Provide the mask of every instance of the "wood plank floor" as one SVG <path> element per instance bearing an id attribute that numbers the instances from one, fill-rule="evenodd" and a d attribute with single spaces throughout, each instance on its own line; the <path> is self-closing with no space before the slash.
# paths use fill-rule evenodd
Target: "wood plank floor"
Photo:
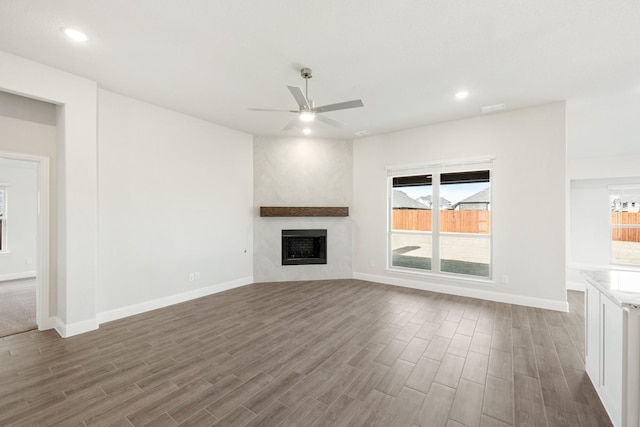
<path id="1" fill-rule="evenodd" d="M 570 314 L 425 292 L 355 280 L 339 280 L 256 284 L 102 325 L 98 331 L 62 340 L 55 332 L 30 332 L 0 339 L 0 425 L 69 426 L 178 426 L 461 426 L 604 426 L 611 425 L 584 371 L 584 328 L 582 292 L 569 292 Z"/>

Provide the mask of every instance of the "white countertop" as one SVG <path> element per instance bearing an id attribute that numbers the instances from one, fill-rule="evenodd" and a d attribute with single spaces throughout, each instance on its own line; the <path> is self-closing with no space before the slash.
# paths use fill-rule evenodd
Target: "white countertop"
<path id="1" fill-rule="evenodd" d="M 586 280 L 608 296 L 615 302 L 622 307 L 627 307 L 633 309 L 640 309 L 640 272 L 631 271 L 609 270 L 582 270 L 582 274 L 585 276 Z"/>

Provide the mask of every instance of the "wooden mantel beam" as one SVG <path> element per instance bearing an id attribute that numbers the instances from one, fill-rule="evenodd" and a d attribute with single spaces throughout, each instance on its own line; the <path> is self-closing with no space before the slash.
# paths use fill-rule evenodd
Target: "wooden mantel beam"
<path id="1" fill-rule="evenodd" d="M 288 207 L 284 206 L 280 207 L 266 206 L 260 206 L 260 216 L 263 217 L 345 217 L 349 216 L 349 207 Z"/>

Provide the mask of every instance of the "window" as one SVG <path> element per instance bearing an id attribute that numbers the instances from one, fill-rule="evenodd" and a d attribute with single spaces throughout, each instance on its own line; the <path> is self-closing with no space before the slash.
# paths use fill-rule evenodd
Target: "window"
<path id="1" fill-rule="evenodd" d="M 623 185 L 619 186 L 609 186 L 611 215 L 610 219 L 611 231 L 611 263 L 618 264 L 636 266 L 640 266 L 640 185 Z"/>
<path id="2" fill-rule="evenodd" d="M 0 252 L 6 252 L 6 189 L 1 187 L 0 188 Z"/>
<path id="3" fill-rule="evenodd" d="M 390 199 L 389 244 L 389 264 L 391 268 L 410 271 L 491 279 L 491 174 L 490 163 L 482 162 L 481 164 L 416 168 L 408 170 L 389 168 Z"/>

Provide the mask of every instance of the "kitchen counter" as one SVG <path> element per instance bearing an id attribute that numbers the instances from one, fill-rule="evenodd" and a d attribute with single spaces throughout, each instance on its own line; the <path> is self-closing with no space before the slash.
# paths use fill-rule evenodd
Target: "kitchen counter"
<path id="1" fill-rule="evenodd" d="M 615 270 L 582 270 L 582 273 L 588 282 L 597 288 L 619 306 L 624 308 L 640 310 L 640 272 Z"/>
<path id="2" fill-rule="evenodd" d="M 640 427 L 640 338 L 640 272 L 616 270 L 588 270 L 582 272 L 586 281 L 585 294 L 585 369 L 615 427 Z"/>

